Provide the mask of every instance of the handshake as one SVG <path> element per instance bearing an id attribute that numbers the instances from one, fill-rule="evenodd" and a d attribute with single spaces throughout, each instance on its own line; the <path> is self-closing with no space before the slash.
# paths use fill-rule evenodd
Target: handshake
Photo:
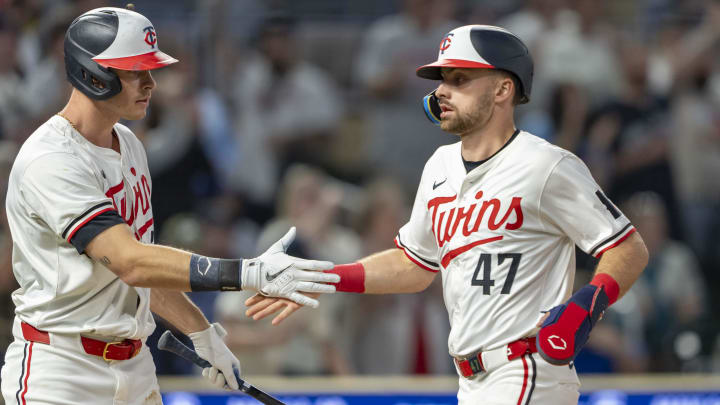
<path id="1" fill-rule="evenodd" d="M 329 270 L 333 269 L 333 263 L 326 261 L 307 260 L 287 255 L 286 251 L 295 238 L 296 230 L 293 226 L 281 239 L 276 242 L 265 252 L 257 258 L 243 260 L 241 275 L 241 285 L 243 290 L 253 290 L 264 296 L 285 298 L 295 302 L 300 305 L 314 308 L 318 307 L 318 301 L 301 293 L 335 293 L 335 286 L 327 283 L 340 283 L 340 276 L 336 274 L 324 273 L 323 270 Z"/>
<path id="2" fill-rule="evenodd" d="M 301 293 L 333 293 L 337 290 L 334 285 L 326 283 L 340 283 L 340 275 L 322 272 L 333 268 L 333 262 L 308 260 L 287 255 L 286 251 L 295 238 L 296 229 L 293 227 L 264 253 L 256 258 L 242 260 L 240 279 L 242 289 L 256 291 L 262 296 L 288 299 L 302 306 L 317 307 L 319 301 Z M 205 330 L 188 333 L 198 356 L 211 364 L 203 369 L 203 375 L 219 388 L 232 389 L 240 389 L 240 362 L 224 343 L 224 339 L 227 333 L 220 324 L 215 323 Z"/>

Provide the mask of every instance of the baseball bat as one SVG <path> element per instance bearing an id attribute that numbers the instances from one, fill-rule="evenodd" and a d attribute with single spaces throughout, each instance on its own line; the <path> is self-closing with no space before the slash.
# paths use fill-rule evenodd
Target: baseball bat
<path id="1" fill-rule="evenodd" d="M 211 363 L 199 356 L 196 352 L 185 345 L 175 336 L 168 330 L 163 333 L 158 342 L 157 349 L 169 351 L 193 363 L 202 368 L 212 367 Z M 285 404 L 268 394 L 258 389 L 240 378 L 238 369 L 233 367 L 239 386 L 239 390 L 265 404 L 270 405 L 285 405 Z"/>

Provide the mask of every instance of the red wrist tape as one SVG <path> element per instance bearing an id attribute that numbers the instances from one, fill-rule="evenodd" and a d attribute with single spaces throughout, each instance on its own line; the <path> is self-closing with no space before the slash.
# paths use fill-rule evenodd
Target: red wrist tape
<path id="1" fill-rule="evenodd" d="M 613 277 L 606 273 L 597 273 L 590 283 L 592 285 L 599 287 L 603 287 L 609 301 L 608 306 L 613 304 L 617 300 L 619 293 L 619 285 Z"/>
<path id="2" fill-rule="evenodd" d="M 341 278 L 340 283 L 334 283 L 337 292 L 344 292 L 363 293 L 365 290 L 365 271 L 364 267 L 360 262 L 350 264 L 336 265 L 333 269 L 324 271 L 326 273 L 338 274 Z"/>

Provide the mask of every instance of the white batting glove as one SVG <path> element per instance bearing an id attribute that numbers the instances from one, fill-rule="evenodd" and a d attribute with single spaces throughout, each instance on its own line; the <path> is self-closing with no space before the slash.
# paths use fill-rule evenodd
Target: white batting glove
<path id="1" fill-rule="evenodd" d="M 239 389 L 239 385 L 233 369 L 235 366 L 240 376 L 240 362 L 232 353 L 222 339 L 228 334 L 219 323 L 213 323 L 210 327 L 202 331 L 191 333 L 188 335 L 192 341 L 196 352 L 201 357 L 211 363 L 212 367 L 203 369 L 202 375 L 210 380 L 210 382 L 219 388 L 226 388 L 226 385 L 235 390 Z"/>
<path id="2" fill-rule="evenodd" d="M 280 240 L 275 243 L 265 252 L 255 259 L 243 260 L 241 287 L 245 290 L 254 290 L 267 296 L 287 298 L 303 306 L 318 307 L 319 302 L 298 292 L 321 293 L 335 293 L 335 286 L 322 283 L 339 283 L 340 275 L 323 273 L 322 270 L 329 270 L 333 268 L 333 263 L 326 261 L 319 261 L 302 259 L 290 256 L 285 253 L 295 237 L 296 230 L 293 226 Z"/>

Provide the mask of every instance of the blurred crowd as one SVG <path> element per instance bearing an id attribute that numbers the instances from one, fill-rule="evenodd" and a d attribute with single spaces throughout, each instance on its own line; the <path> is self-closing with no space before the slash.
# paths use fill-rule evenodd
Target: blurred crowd
<path id="1" fill-rule="evenodd" d="M 720 372 L 720 146 L 720 0 L 394 0 L 299 0 L 295 1 L 257 0 L 139 0 L 134 7 L 154 22 L 162 49 L 182 62 L 152 73 L 158 84 L 146 119 L 127 123 L 145 144 L 153 179 L 152 202 L 159 242 L 216 257 L 254 257 L 294 225 L 299 235 L 290 252 L 295 255 L 343 263 L 391 247 L 397 231 L 406 221 L 424 163 L 439 145 L 458 141 L 425 120 L 420 99 L 434 88 L 432 82 L 415 77 L 415 68 L 435 59 L 441 36 L 462 24 L 498 24 L 518 34 L 530 48 L 536 65 L 531 102 L 517 110 L 516 125 L 580 155 L 608 195 L 634 223 L 647 243 L 651 262 L 634 288 L 607 313 L 576 363 L 579 372 Z M 248 374 L 308 375 L 331 374 L 453 374 L 446 342 L 449 326 L 438 281 L 422 294 L 386 296 L 339 295 L 322 297 L 319 310 L 304 309 L 278 327 L 245 317 L 245 293 L 191 293 L 192 298 L 212 320 L 221 322 L 229 332 L 229 343 Z M 0 2 L 0 196 L 4 201 L 8 172 L 20 144 L 43 122 L 62 108 L 71 88 L 65 79 L 62 44 L 65 30 L 74 17 L 94 7 L 126 5 L 115 1 L 4 0 Z M 9 296 L 16 286 L 11 269 L 11 242 L 3 209 L 0 216 L 0 353 L 9 344 L 13 306 Z M 191 365 L 170 355 L 155 353 L 160 374 L 191 373 Z M 578 250 L 578 285 L 586 284 L 596 263 Z"/>

